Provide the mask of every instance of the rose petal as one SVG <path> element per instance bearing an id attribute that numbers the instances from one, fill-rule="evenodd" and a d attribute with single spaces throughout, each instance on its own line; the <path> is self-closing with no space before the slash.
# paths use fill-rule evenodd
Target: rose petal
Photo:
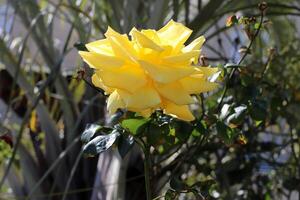
<path id="1" fill-rule="evenodd" d="M 206 92 L 216 89 L 218 86 L 218 84 L 217 83 L 209 82 L 203 77 L 189 76 L 190 77 L 186 77 L 180 80 L 180 82 L 184 89 L 186 91 L 190 94 L 195 94 L 199 93 Z"/>
<path id="2" fill-rule="evenodd" d="M 118 91 L 119 90 L 116 90 L 112 93 L 111 93 L 107 100 L 107 110 L 108 110 L 110 115 L 114 114 L 117 110 L 117 109 L 122 108 L 126 107 L 125 106 L 125 105 Z"/>
<path id="3" fill-rule="evenodd" d="M 165 84 L 160 84 L 156 83 L 157 91 L 158 89 L 159 94 L 168 100 L 178 105 L 183 105 L 190 104 L 194 102 L 193 98 L 185 91 L 182 85 L 178 82 L 171 82 L 173 83 Z"/>
<path id="4" fill-rule="evenodd" d="M 191 58 L 192 59 L 200 55 L 200 50 L 194 50 L 192 51 L 183 53 L 176 55 L 168 56 L 164 58 L 163 57 L 163 61 L 171 64 L 183 64 L 188 65 L 192 62 Z"/>
<path id="5" fill-rule="evenodd" d="M 160 39 L 162 43 L 166 45 L 170 45 L 174 47 L 175 48 L 184 44 L 187 39 L 188 39 L 192 32 L 192 30 L 186 27 L 180 23 L 175 22 L 172 20 L 170 20 L 166 25 L 157 32 Z"/>
<path id="6" fill-rule="evenodd" d="M 160 52 L 164 50 L 163 48 L 158 45 L 153 41 L 147 37 L 147 36 L 135 29 L 132 29 L 130 33 L 131 37 L 132 35 L 133 40 L 135 40 L 138 44 L 139 46 L 143 48 L 147 48 Z"/>
<path id="7" fill-rule="evenodd" d="M 109 41 L 110 40 L 104 39 L 100 40 L 98 40 L 87 44 L 85 45 L 88 50 L 88 51 L 97 53 L 105 55 L 113 56 L 114 54 Z"/>
<path id="8" fill-rule="evenodd" d="M 120 94 L 124 102 L 126 107 L 130 109 L 130 108 L 134 110 L 138 109 L 137 111 L 145 110 L 145 109 L 154 107 L 161 103 L 161 101 L 160 97 L 158 93 L 154 88 L 148 86 L 144 86 L 146 87 L 141 88 L 133 93 L 129 93 L 124 91 L 120 91 Z"/>
<path id="9" fill-rule="evenodd" d="M 194 68 L 189 66 L 183 66 L 185 67 L 179 66 L 174 66 L 172 67 L 168 66 L 156 65 L 145 61 L 139 60 L 138 62 L 139 62 L 141 67 L 148 72 L 149 76 L 156 81 L 162 83 L 167 83 L 175 81 L 191 74 L 194 72 Z"/>
<path id="10" fill-rule="evenodd" d="M 170 102 L 167 102 L 164 107 L 164 113 L 183 120 L 187 121 L 191 121 L 195 119 L 188 106 L 186 105 L 177 105 Z"/>
<path id="11" fill-rule="evenodd" d="M 124 61 L 121 59 L 113 56 L 103 55 L 105 54 L 100 54 L 93 52 L 79 51 L 80 56 L 81 56 L 86 63 L 92 68 L 99 69 L 109 69 L 113 68 L 120 67 L 124 64 Z"/>
<path id="12" fill-rule="evenodd" d="M 116 69 L 110 70 L 96 71 L 97 74 L 101 79 L 106 87 L 111 87 L 121 89 L 123 89 L 130 92 L 134 92 L 139 88 L 143 87 L 147 82 L 147 80 L 143 70 L 136 66 L 130 66 L 132 65 L 126 66 L 127 65 L 124 66 Z"/>

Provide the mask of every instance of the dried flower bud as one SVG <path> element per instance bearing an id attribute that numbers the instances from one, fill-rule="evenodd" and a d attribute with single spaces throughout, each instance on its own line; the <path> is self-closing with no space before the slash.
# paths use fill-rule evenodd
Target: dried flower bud
<path id="1" fill-rule="evenodd" d="M 261 2 L 263 3 L 259 3 L 258 6 L 259 10 L 263 11 L 262 12 L 266 10 L 268 7 L 267 2 Z"/>
<path id="2" fill-rule="evenodd" d="M 229 27 L 233 25 L 238 23 L 238 19 L 237 19 L 236 15 L 231 15 L 233 16 L 229 16 L 226 21 L 226 27 Z"/>

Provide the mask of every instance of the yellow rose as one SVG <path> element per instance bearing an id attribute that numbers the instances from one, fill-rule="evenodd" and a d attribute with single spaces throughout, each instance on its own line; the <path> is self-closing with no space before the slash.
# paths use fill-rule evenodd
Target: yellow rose
<path id="1" fill-rule="evenodd" d="M 216 68 L 203 67 L 197 66 L 200 53 L 200 49 L 205 40 L 202 35 L 186 46 L 184 44 L 193 31 L 179 23 L 170 20 L 164 27 L 157 31 L 149 29 L 139 31 L 133 28 L 129 34 L 131 38 L 130 40 L 126 34 L 120 34 L 109 27 L 105 35 L 105 39 L 100 40 L 86 44 L 88 52 L 80 51 L 79 53 L 83 59 L 95 72 L 92 77 L 92 81 L 95 86 L 104 90 L 109 96 L 107 102 L 107 107 L 110 114 L 115 113 L 118 108 L 124 108 L 131 111 L 137 112 L 144 116 L 149 116 L 155 109 L 162 109 L 165 113 L 183 120 L 190 121 L 194 119 L 188 105 L 194 102 L 191 95 L 209 91 L 216 88 L 218 84 L 207 81 L 208 77 L 217 72 Z"/>

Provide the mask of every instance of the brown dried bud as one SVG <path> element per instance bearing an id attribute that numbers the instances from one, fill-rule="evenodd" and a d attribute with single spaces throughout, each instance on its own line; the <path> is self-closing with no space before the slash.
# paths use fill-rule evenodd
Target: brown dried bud
<path id="1" fill-rule="evenodd" d="M 77 71 L 77 76 L 76 77 L 77 81 L 78 81 L 84 78 L 85 74 L 85 70 L 83 68 Z"/>
<path id="2" fill-rule="evenodd" d="M 205 56 L 201 55 L 200 58 L 200 64 L 203 66 L 207 66 L 207 61 L 206 63 L 207 59 Z"/>
<path id="3" fill-rule="evenodd" d="M 268 7 L 268 6 L 267 2 L 261 2 L 263 3 L 259 3 L 258 6 L 259 10 L 263 11 L 262 12 L 266 10 Z"/>
<path id="4" fill-rule="evenodd" d="M 256 21 L 256 17 L 253 16 L 249 18 L 249 23 L 255 23 Z"/>
<path id="5" fill-rule="evenodd" d="M 238 23 L 238 17 L 237 19 L 236 15 L 231 15 L 233 16 L 229 16 L 226 21 L 226 27 L 229 27 L 233 25 Z"/>

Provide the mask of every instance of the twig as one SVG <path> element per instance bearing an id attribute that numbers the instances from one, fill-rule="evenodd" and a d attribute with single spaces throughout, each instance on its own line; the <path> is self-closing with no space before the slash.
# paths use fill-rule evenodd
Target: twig
<path id="1" fill-rule="evenodd" d="M 244 60 L 249 53 L 250 50 L 256 37 L 257 37 L 260 31 L 263 21 L 264 16 L 264 12 L 262 11 L 261 10 L 261 15 L 259 24 L 258 28 L 255 33 L 248 46 L 245 52 L 237 64 L 238 65 L 240 65 Z M 228 90 L 229 83 L 232 78 L 234 74 L 237 69 L 238 68 L 233 68 L 235 69 L 232 69 L 228 78 L 226 82 L 225 88 L 223 93 L 221 97 L 221 99 L 218 105 L 217 110 L 219 111 L 220 109 L 226 94 Z"/>

